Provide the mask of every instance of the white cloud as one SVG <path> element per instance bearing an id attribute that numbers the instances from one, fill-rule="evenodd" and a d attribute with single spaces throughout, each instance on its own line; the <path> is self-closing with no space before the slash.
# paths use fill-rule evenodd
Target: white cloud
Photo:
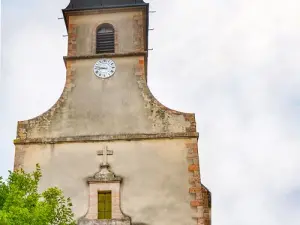
<path id="1" fill-rule="evenodd" d="M 215 0 L 191 1 L 167 0 L 163 1 L 151 0 L 151 9 L 158 11 L 150 16 L 150 26 L 156 29 L 150 32 L 150 48 L 155 48 L 150 54 L 149 85 L 155 96 L 166 106 L 183 111 L 196 113 L 198 129 L 200 133 L 199 143 L 201 170 L 204 184 L 209 187 L 213 195 L 213 224 L 232 225 L 247 225 L 254 224 L 277 225 L 281 224 L 296 225 L 300 220 L 300 177 L 298 173 L 300 169 L 300 87 L 300 15 L 300 2 L 295 0 L 248 0 Z M 66 54 L 66 41 L 61 37 L 65 32 L 63 21 L 58 21 L 59 10 L 67 5 L 68 1 L 44 1 L 34 2 L 31 7 L 19 13 L 14 13 L 8 5 L 3 5 L 4 22 L 3 29 L 3 49 L 5 86 L 3 98 L 5 111 L 1 110 L 2 120 L 7 130 L 1 129 L 2 156 L 0 170 L 0 174 L 6 174 L 6 169 L 11 168 L 13 147 L 11 141 L 15 136 L 16 121 L 36 116 L 49 108 L 57 99 L 64 84 L 65 74 L 62 56 Z M 16 32 L 19 22 L 22 18 L 22 27 Z"/>

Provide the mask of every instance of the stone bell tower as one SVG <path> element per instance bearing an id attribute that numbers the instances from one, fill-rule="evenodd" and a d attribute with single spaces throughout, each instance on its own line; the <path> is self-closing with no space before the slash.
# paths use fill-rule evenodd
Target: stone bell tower
<path id="1" fill-rule="evenodd" d="M 147 85 L 148 29 L 149 5 L 142 0 L 72 0 L 63 12 L 68 34 L 68 54 L 64 58 L 66 69 L 66 83 L 60 98 L 48 111 L 33 119 L 18 122 L 17 135 L 15 142 L 15 169 L 22 168 L 26 171 L 32 171 L 39 162 L 43 175 L 40 185 L 41 190 L 51 186 L 59 186 L 67 197 L 71 197 L 74 207 L 73 209 L 79 224 L 86 225 L 108 224 L 125 225 L 210 225 L 210 192 L 201 184 L 198 153 L 198 135 L 196 128 L 195 115 L 172 110 L 162 105 L 151 93 Z"/>

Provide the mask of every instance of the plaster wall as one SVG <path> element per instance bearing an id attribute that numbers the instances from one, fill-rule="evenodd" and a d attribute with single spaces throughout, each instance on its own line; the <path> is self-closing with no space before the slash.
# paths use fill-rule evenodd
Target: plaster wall
<path id="1" fill-rule="evenodd" d="M 146 77 L 147 55 L 145 47 L 145 39 L 146 20 L 143 9 L 102 10 L 75 12 L 68 16 L 68 56 L 65 60 L 67 70 L 65 87 L 58 101 L 46 112 L 30 120 L 18 122 L 15 159 L 15 169 L 22 167 L 27 171 L 33 170 L 37 162 L 42 166 L 43 176 L 40 187 L 42 189 L 55 185 L 63 189 L 65 195 L 72 198 L 74 205 L 74 211 L 77 218 L 87 214 L 89 194 L 86 179 L 97 171 L 101 159 L 95 153 L 106 145 L 114 151 L 114 155 L 109 157 L 109 163 L 116 174 L 124 178 L 121 188 L 121 207 L 124 213 L 131 217 L 134 225 L 189 225 L 193 224 L 204 225 L 205 214 L 209 215 L 208 205 L 204 210 L 204 202 L 209 202 L 202 197 L 202 188 L 200 178 L 195 115 L 172 110 L 164 106 L 153 96 L 148 87 Z M 115 42 L 116 54 L 100 55 L 95 55 L 95 40 L 97 27 L 103 23 L 111 23 L 115 29 Z M 117 67 L 115 75 L 108 79 L 98 79 L 93 72 L 93 67 L 97 60 L 104 57 L 113 59 Z"/>
<path id="2" fill-rule="evenodd" d="M 72 26 L 76 26 L 76 55 L 84 55 L 95 54 L 96 35 L 96 31 L 99 25 L 106 23 L 113 25 L 115 32 L 115 53 L 121 53 L 141 51 L 144 50 L 144 46 L 145 32 L 145 22 L 143 18 L 143 10 L 140 8 L 132 8 L 128 9 L 121 9 L 117 11 L 105 10 L 95 14 L 91 12 L 84 12 L 81 14 L 69 16 L 69 24 L 72 24 Z"/>
<path id="3" fill-rule="evenodd" d="M 160 225 L 172 224 L 173 225 L 185 225 L 196 224 L 192 217 L 196 209 L 190 206 L 190 203 L 195 197 L 188 192 L 190 187 L 189 180 L 193 173 L 188 171 L 189 163 L 186 143 L 190 141 L 195 143 L 195 139 L 162 139 L 160 140 L 123 141 L 88 143 L 76 143 L 33 145 L 20 145 L 16 146 L 16 151 L 23 156 L 20 165 L 27 171 L 34 170 L 36 162 L 40 164 L 42 169 L 43 175 L 40 186 L 41 190 L 53 186 L 57 186 L 63 190 L 65 195 L 71 198 L 74 205 L 74 211 L 77 218 L 84 216 L 87 212 L 89 195 L 88 186 L 86 182 L 87 177 L 92 175 L 97 171 L 102 158 L 97 155 L 97 151 L 103 149 L 106 144 L 113 152 L 113 156 L 109 156 L 108 160 L 115 174 L 123 177 L 123 182 L 121 185 L 121 208 L 123 213 L 131 217 L 133 224 Z"/>
<path id="4" fill-rule="evenodd" d="M 66 59 L 67 74 L 65 87 L 61 96 L 51 109 L 39 116 L 27 121 L 20 121 L 18 125 L 17 138 L 19 140 L 54 138 L 63 137 L 129 134 L 178 133 L 196 132 L 195 114 L 183 113 L 168 109 L 157 101 L 151 93 L 147 85 L 146 72 L 147 56 L 145 52 L 145 35 L 146 23 L 145 8 L 141 7 L 105 10 L 93 10 L 78 12 L 71 12 L 68 16 L 69 37 L 68 54 Z M 111 23 L 115 29 L 115 41 L 116 53 L 105 57 L 113 59 L 117 67 L 115 75 L 108 79 L 98 79 L 93 72 L 93 65 L 104 55 L 95 55 L 96 33 L 97 27 L 103 23 Z"/>
<path id="5" fill-rule="evenodd" d="M 115 75 L 107 79 L 101 79 L 95 76 L 93 72 L 93 67 L 98 58 L 74 60 L 67 63 L 67 79 L 65 87 L 61 97 L 55 105 L 48 111 L 40 116 L 28 121 L 21 121 L 18 125 L 18 139 L 39 138 L 50 138 L 74 136 L 139 133 L 173 133 L 194 132 L 196 131 L 194 114 L 187 114 L 174 111 L 168 109 L 159 103 L 153 96 L 147 86 L 144 74 L 144 56 L 129 56 L 127 57 L 114 57 L 113 59 L 117 67 Z"/>

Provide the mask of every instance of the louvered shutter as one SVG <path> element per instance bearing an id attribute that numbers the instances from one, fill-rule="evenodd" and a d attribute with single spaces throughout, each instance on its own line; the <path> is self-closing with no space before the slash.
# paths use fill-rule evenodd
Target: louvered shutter
<path id="1" fill-rule="evenodd" d="M 103 24 L 105 25 L 100 26 L 97 31 L 96 44 L 96 52 L 97 54 L 102 53 L 114 53 L 115 51 L 115 43 L 114 30 L 112 26 L 108 24 Z"/>

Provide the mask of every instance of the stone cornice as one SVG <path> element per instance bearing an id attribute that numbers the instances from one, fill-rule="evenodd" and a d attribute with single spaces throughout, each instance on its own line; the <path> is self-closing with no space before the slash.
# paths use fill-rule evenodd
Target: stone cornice
<path id="1" fill-rule="evenodd" d="M 106 12 L 114 13 L 115 12 L 126 12 L 136 10 L 145 10 L 146 13 L 148 13 L 148 10 L 149 4 L 145 3 L 147 4 L 139 4 L 124 6 L 126 5 L 117 5 L 113 7 L 103 7 L 99 8 L 97 7 L 93 7 L 82 9 L 63 9 L 62 11 L 66 19 L 69 16 L 78 16 L 85 15 L 100 14 Z M 145 9 L 146 7 L 146 11 Z"/>
<path id="2" fill-rule="evenodd" d="M 63 57 L 65 64 L 67 60 L 72 60 L 87 59 L 102 58 L 106 57 L 111 58 L 123 57 L 138 56 L 147 56 L 148 52 L 146 51 L 135 51 L 137 52 L 119 53 L 111 53 L 95 54 L 83 55 L 69 56 L 65 56 Z"/>
<path id="3" fill-rule="evenodd" d="M 72 143 L 79 143 L 92 142 L 115 141 L 132 141 L 136 140 L 157 139 L 162 139 L 185 138 L 198 138 L 199 134 L 196 132 L 186 132 L 184 133 L 168 133 L 146 134 L 128 134 L 106 135 L 83 136 L 64 137 L 52 138 L 41 138 L 19 139 L 15 139 L 14 142 L 15 145 L 36 144 L 49 144 Z"/>

